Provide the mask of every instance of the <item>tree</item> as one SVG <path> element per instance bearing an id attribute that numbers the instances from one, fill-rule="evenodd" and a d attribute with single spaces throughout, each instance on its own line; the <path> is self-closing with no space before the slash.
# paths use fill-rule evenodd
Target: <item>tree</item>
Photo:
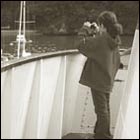
<path id="1" fill-rule="evenodd" d="M 90 19 L 94 18 L 92 10 L 93 11 L 94 9 L 96 13 L 95 15 L 97 15 L 101 12 L 105 10 L 109 10 L 114 11 L 117 15 L 120 22 L 124 26 L 124 30 L 126 33 L 130 33 L 134 31 L 138 15 L 139 9 L 139 1 L 26 1 L 27 3 L 27 13 L 30 20 L 33 16 L 36 20 L 36 25 L 37 29 L 42 30 L 48 30 L 49 27 L 53 25 L 54 27 L 59 28 L 63 24 L 65 24 L 68 31 L 69 32 L 73 32 L 81 27 L 84 21 Z M 4 25 L 10 24 L 11 27 L 14 27 L 14 20 L 19 18 L 19 2 L 21 1 L 1 1 L 1 24 Z"/>

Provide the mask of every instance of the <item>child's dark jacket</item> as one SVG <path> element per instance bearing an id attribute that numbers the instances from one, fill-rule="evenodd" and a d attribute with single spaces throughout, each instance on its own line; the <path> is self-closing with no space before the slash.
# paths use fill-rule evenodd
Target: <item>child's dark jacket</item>
<path id="1" fill-rule="evenodd" d="M 108 33 L 104 33 L 101 35 L 99 35 L 94 38 L 92 37 L 88 38 L 84 43 L 83 41 L 79 43 L 78 48 L 81 53 L 88 57 L 83 70 L 80 81 L 81 84 L 85 85 L 100 91 L 110 93 L 112 90 L 113 85 L 115 76 L 118 69 L 119 69 L 120 63 L 120 58 L 118 46 L 114 39 L 112 39 Z"/>

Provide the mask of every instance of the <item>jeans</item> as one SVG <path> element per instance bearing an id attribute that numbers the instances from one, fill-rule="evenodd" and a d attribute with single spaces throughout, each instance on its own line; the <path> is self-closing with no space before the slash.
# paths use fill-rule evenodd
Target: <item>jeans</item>
<path id="1" fill-rule="evenodd" d="M 112 137 L 110 131 L 110 107 L 109 103 L 110 99 L 110 94 L 95 90 L 96 89 L 91 89 L 92 93 L 92 96 L 95 108 L 95 112 L 97 116 L 97 121 L 95 125 L 94 134 L 95 132 L 94 138 L 97 139 L 112 139 Z"/>

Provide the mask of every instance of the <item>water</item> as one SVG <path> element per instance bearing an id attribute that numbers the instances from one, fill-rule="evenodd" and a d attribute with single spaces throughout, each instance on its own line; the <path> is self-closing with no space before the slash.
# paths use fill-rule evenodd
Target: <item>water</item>
<path id="1" fill-rule="evenodd" d="M 37 53 L 46 52 L 56 51 L 60 50 L 73 49 L 75 48 L 75 44 L 77 39 L 77 36 L 51 36 L 43 35 L 31 32 L 28 32 L 26 38 L 33 41 L 33 43 L 27 46 L 27 49 L 30 49 L 28 50 L 34 53 L 37 52 Z M 16 51 L 17 47 L 8 45 L 11 43 L 11 42 L 16 40 L 16 38 L 17 32 L 2 32 L 1 35 L 1 45 L 4 53 L 12 53 L 12 54 Z"/>
<path id="2" fill-rule="evenodd" d="M 28 36 L 25 38 L 32 40 L 33 42 L 34 43 L 30 44 L 26 47 L 27 49 L 27 51 L 29 51 L 33 53 L 42 53 L 55 51 L 62 50 L 75 49 L 76 47 L 76 42 L 78 38 L 77 36 L 49 36 L 40 34 L 33 32 L 29 31 L 31 32 L 27 32 L 26 36 Z M 15 54 L 17 50 L 17 46 L 11 46 L 9 45 L 11 42 L 16 40 L 17 31 L 1 31 L 1 45 L 4 53 L 6 53 Z M 124 48 L 128 48 L 132 46 L 133 36 L 122 36 L 122 47 Z"/>

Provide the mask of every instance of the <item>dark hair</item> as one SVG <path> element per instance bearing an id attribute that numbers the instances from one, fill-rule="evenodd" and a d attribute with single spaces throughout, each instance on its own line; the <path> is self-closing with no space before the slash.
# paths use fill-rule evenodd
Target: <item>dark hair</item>
<path id="1" fill-rule="evenodd" d="M 116 38 L 118 35 L 122 34 L 122 30 L 123 30 L 122 26 L 118 21 L 116 16 L 115 13 L 114 13 L 110 11 L 105 11 L 101 13 L 98 18 L 98 22 L 100 25 L 103 24 L 105 28 L 106 28 L 108 33 L 110 34 L 112 38 Z"/>

